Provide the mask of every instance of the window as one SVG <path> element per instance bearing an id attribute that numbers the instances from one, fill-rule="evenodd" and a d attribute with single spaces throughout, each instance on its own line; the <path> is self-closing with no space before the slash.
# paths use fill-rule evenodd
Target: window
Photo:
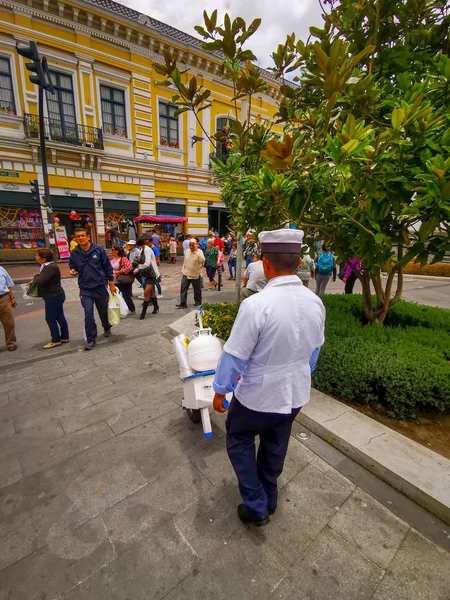
<path id="1" fill-rule="evenodd" d="M 16 114 L 14 100 L 11 72 L 9 59 L 0 56 L 0 113 L 12 114 L 12 115 Z"/>
<path id="2" fill-rule="evenodd" d="M 110 135 L 118 135 L 125 138 L 127 135 L 125 111 L 125 96 L 124 91 L 101 85 L 100 88 L 101 101 L 102 117 L 104 133 Z"/>
<path id="3" fill-rule="evenodd" d="M 76 123 L 74 95 L 72 77 L 62 73 L 50 71 L 50 75 L 54 90 L 54 94 L 47 92 L 47 102 L 50 134 L 52 140 L 78 144 L 78 131 Z"/>
<path id="4" fill-rule="evenodd" d="M 179 148 L 179 130 L 178 117 L 174 116 L 178 106 L 159 101 L 159 140 L 160 144 L 175 148 Z"/>
<path id="5" fill-rule="evenodd" d="M 216 149 L 215 156 L 223 161 L 227 159 L 229 152 L 228 141 L 224 139 L 220 139 L 215 141 Z M 222 133 L 226 134 L 230 129 L 234 119 L 226 117 L 224 118 L 218 118 L 216 122 L 216 133 Z"/>

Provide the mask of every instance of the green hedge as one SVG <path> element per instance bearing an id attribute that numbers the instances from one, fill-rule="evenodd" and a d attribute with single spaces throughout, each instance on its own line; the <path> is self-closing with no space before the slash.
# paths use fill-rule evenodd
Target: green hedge
<path id="1" fill-rule="evenodd" d="M 418 412 L 450 412 L 450 310 L 424 306 L 402 301 L 394 306 L 384 327 L 363 324 L 361 296 L 328 295 L 323 298 L 327 311 L 326 337 L 313 378 L 313 386 L 323 392 L 351 402 L 370 403 L 373 408 L 385 410 L 392 416 L 404 419 L 415 419 Z M 222 338 L 227 340 L 238 309 L 236 305 L 223 304 L 219 305 L 206 305 L 204 323 Z"/>

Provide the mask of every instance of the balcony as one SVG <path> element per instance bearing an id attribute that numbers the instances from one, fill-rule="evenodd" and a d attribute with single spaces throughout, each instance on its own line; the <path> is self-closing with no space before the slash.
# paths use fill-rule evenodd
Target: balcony
<path id="1" fill-rule="evenodd" d="M 47 141 L 66 144 L 79 147 L 100 149 L 104 150 L 103 135 L 102 129 L 78 124 L 65 124 L 58 120 L 46 118 L 44 118 L 45 136 Z M 32 138 L 39 139 L 39 119 L 37 115 L 25 113 L 24 118 L 24 124 L 25 134 L 27 138 Z"/>

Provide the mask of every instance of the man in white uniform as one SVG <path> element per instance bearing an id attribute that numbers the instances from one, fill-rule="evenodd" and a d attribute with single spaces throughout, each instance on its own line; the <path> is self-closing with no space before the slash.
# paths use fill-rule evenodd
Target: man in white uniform
<path id="1" fill-rule="evenodd" d="M 277 507 L 277 480 L 283 469 L 293 421 L 303 405 L 310 399 L 311 377 L 324 337 L 325 309 L 320 299 L 304 286 L 294 273 L 298 267 L 303 237 L 301 230 L 282 229 L 263 233 L 259 235 L 267 284 L 262 291 L 249 297 L 241 304 L 238 315 L 216 370 L 214 408 L 219 412 L 225 411 L 222 405 L 226 393 L 234 391 L 227 417 L 227 451 L 237 476 L 243 503 L 238 506 L 238 516 L 246 524 L 265 525 Z M 260 446 L 256 457 L 254 439 L 257 434 L 260 439 Z"/>

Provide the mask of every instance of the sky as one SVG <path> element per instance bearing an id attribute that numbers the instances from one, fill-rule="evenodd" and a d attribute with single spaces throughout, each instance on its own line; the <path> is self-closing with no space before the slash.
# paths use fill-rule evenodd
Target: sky
<path id="1" fill-rule="evenodd" d="M 265 68 L 273 65 L 270 56 L 280 43 L 284 42 L 287 34 L 295 32 L 297 37 L 306 41 L 309 34 L 309 26 L 322 26 L 321 12 L 318 0 L 252 0 L 170 0 L 166 2 L 159 0 L 118 0 L 130 7 L 188 33 L 198 37 L 194 29 L 194 25 L 203 25 L 203 10 L 207 10 L 208 16 L 216 7 L 219 15 L 218 22 L 222 22 L 224 14 L 228 12 L 231 18 L 242 16 L 248 25 L 253 19 L 258 17 L 262 19 L 262 23 L 259 29 L 248 41 L 246 47 L 253 50 L 258 58 L 258 64 Z"/>

